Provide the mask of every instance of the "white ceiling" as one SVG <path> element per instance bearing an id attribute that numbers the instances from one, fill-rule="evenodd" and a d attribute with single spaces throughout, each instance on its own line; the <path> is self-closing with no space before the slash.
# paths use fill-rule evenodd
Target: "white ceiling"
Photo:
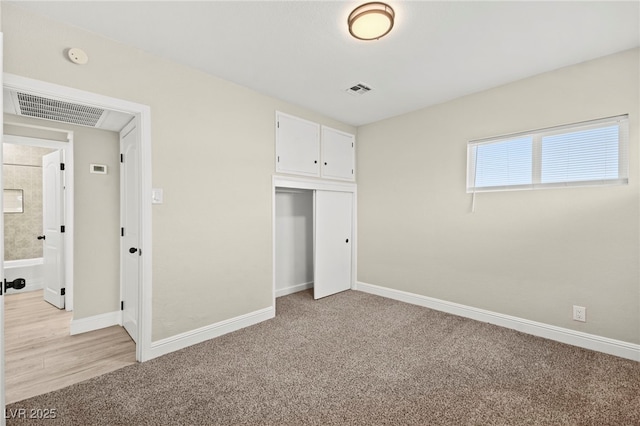
<path id="1" fill-rule="evenodd" d="M 277 98 L 309 108 L 349 124 L 358 126 L 480 91 L 543 72 L 635 47 L 640 45 L 640 2 L 586 1 L 558 2 L 523 1 L 503 2 L 473 2 L 387 1 L 396 11 L 396 25 L 389 35 L 378 41 L 359 41 L 349 36 L 346 21 L 348 13 L 364 1 L 230 1 L 56 2 L 17 2 L 18 6 L 184 64 Z M 375 89 L 362 96 L 351 95 L 344 90 L 361 81 Z"/>

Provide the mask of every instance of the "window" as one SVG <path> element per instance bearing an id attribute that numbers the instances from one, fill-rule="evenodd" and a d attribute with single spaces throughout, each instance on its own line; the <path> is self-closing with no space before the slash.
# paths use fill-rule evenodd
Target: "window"
<path id="1" fill-rule="evenodd" d="M 628 146 L 628 115 L 545 129 L 502 137 L 473 141 L 468 144 L 467 192 L 526 189 L 567 186 L 617 184 L 626 184 L 628 180 L 627 150 Z"/>

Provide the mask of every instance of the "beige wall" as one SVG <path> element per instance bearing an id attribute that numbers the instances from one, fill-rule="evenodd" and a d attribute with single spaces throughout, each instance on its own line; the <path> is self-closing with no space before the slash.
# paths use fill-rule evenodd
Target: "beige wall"
<path id="1" fill-rule="evenodd" d="M 271 176 L 274 172 L 275 133 L 274 126 L 276 109 L 352 133 L 356 130 L 351 127 L 225 81 L 85 32 L 25 12 L 11 4 L 3 4 L 2 24 L 5 40 L 5 71 L 151 106 L 153 187 L 164 188 L 164 204 L 153 206 L 153 253 L 152 336 L 157 340 L 271 306 L 272 294 Z M 89 54 L 89 64 L 76 66 L 63 57 L 64 50 L 75 46 L 81 47 Z"/>
<path id="2" fill-rule="evenodd" d="M 120 297 L 119 240 L 120 217 L 119 182 L 119 135 L 113 132 L 17 116 L 4 115 L 5 123 L 17 123 L 37 125 L 74 132 L 74 298 L 74 320 L 119 310 Z M 17 126 L 5 125 L 5 133 L 36 137 L 59 139 L 60 133 L 45 133 Z M 108 173 L 106 175 L 89 173 L 90 164 L 106 164 Z"/>
<path id="3" fill-rule="evenodd" d="M 638 162 L 639 50 L 635 49 L 540 75 L 443 104 L 358 128 L 358 281 L 383 286 L 624 341 L 640 343 L 639 210 Z M 621 114 L 629 113 L 630 133 L 630 184 L 623 186 L 573 188 L 485 193 L 477 194 L 475 213 L 471 213 L 471 195 L 466 193 L 466 144 L 471 140 Z M 587 323 L 579 323 L 571 320 L 573 304 L 587 307 Z"/>

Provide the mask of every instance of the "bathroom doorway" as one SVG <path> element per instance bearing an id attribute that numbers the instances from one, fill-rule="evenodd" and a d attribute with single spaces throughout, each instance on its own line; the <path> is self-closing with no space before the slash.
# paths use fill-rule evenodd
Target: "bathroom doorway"
<path id="1" fill-rule="evenodd" d="M 73 247 L 68 243 L 65 223 L 67 210 L 73 210 L 73 185 L 66 182 L 73 179 L 73 157 L 69 153 L 73 148 L 72 134 L 56 130 L 53 135 L 64 134 L 65 141 L 22 136 L 34 130 L 43 131 L 27 126 L 7 123 L 3 146 L 3 193 L 6 206 L 4 210 L 5 278 L 8 283 L 14 283 L 15 288 L 7 288 L 7 294 L 30 291 L 43 290 L 44 299 L 58 309 L 73 310 L 73 288 L 66 284 L 65 271 L 72 271 L 73 257 L 67 255 Z"/>

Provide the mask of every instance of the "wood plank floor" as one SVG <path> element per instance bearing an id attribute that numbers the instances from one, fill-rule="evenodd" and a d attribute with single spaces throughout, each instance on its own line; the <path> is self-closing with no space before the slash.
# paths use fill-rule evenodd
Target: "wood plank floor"
<path id="1" fill-rule="evenodd" d="M 116 326 L 72 336 L 68 335 L 72 313 L 57 309 L 43 300 L 43 291 L 35 291 L 5 296 L 5 395 L 7 404 L 52 391 L 135 363 L 135 344 L 122 327 Z"/>

